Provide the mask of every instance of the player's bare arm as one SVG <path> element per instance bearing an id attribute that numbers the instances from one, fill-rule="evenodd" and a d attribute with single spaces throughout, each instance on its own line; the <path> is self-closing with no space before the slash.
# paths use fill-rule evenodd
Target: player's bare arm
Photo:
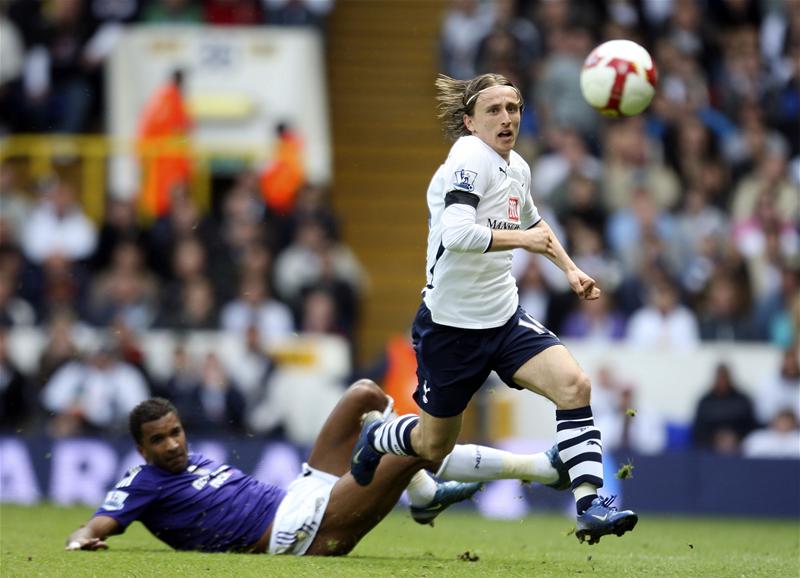
<path id="1" fill-rule="evenodd" d="M 504 230 L 493 231 L 493 239 L 490 251 L 496 251 L 522 248 L 530 252 L 544 255 L 561 269 L 566 275 L 571 288 L 580 297 L 587 300 L 593 300 L 599 298 L 601 291 L 594 279 L 578 268 L 569 256 L 555 234 L 543 218 L 533 227 L 524 231 Z"/>
<path id="2" fill-rule="evenodd" d="M 119 533 L 119 523 L 114 519 L 107 516 L 94 516 L 86 525 L 82 526 L 73 532 L 67 539 L 65 549 L 69 551 L 78 550 L 103 550 L 109 548 L 105 540 L 109 536 Z"/>
<path id="3" fill-rule="evenodd" d="M 515 230 L 492 230 L 492 243 L 489 251 L 491 252 L 521 248 L 533 253 L 543 254 L 552 259 L 556 255 L 554 251 L 554 236 L 549 228 L 542 228 L 534 227 L 525 231 Z"/>
<path id="4" fill-rule="evenodd" d="M 601 291 L 594 279 L 578 268 L 569 256 L 555 234 L 546 222 L 542 218 L 532 230 L 541 229 L 547 231 L 552 247 L 552 252 L 543 253 L 546 257 L 559 267 L 565 274 L 572 290 L 581 298 L 587 300 L 594 300 L 600 297 Z"/>

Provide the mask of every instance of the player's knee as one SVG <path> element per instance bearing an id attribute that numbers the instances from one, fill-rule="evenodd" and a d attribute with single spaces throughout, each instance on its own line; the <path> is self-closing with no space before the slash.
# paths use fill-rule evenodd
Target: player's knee
<path id="1" fill-rule="evenodd" d="M 374 382 L 368 379 L 360 379 L 351 385 L 348 389 L 347 396 L 353 398 L 364 412 L 374 410 L 383 411 L 387 404 L 387 397 L 381 388 Z"/>
<path id="2" fill-rule="evenodd" d="M 565 384 L 560 391 L 560 399 L 558 403 L 559 407 L 564 408 L 574 408 L 589 405 L 590 401 L 591 383 L 589 377 L 584 373 L 579 371 L 569 376 L 569 379 L 565 380 Z"/>

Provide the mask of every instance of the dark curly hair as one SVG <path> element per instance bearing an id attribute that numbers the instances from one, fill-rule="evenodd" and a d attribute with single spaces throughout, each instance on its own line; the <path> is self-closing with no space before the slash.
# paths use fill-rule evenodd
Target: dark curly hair
<path id="1" fill-rule="evenodd" d="M 177 408 L 168 400 L 163 398 L 151 398 L 140 403 L 130 412 L 129 419 L 129 431 L 137 444 L 141 444 L 142 440 L 142 425 L 147 422 L 155 421 L 170 413 L 173 413 L 178 416 Z"/>

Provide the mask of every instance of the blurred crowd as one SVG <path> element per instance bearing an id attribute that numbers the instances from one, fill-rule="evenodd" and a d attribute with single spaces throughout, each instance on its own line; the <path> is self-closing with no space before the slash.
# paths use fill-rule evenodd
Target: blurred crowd
<path id="1" fill-rule="evenodd" d="M 526 103 L 518 150 L 532 166 L 534 199 L 581 268 L 599 281 L 605 299 L 577 302 L 549 262 L 519 253 L 514 263 L 523 307 L 562 337 L 686 351 L 702 341 L 761 342 L 785 350 L 784 362 L 754 400 L 741 392 L 724 364 L 699 404 L 689 444 L 721 451 L 757 452 L 785 431 L 797 450 L 800 383 L 798 333 L 800 322 L 800 2 L 785 0 L 453 0 L 442 18 L 441 71 L 460 79 L 489 71 L 503 73 L 523 89 Z M 219 187 L 216 210 L 204 213 L 183 186 L 172 187 L 164 210 L 142 222 L 136 200 L 111 198 L 99 226 L 88 217 L 71 180 L 57 176 L 29 184 L 13 159 L 0 164 L 0 425 L 11 430 L 39 424 L 55 436 L 120 428 L 130 407 L 153 392 L 172 398 L 200 430 L 242 432 L 254 428 L 248 417 L 261 398 L 273 365 L 267 353 L 270 343 L 296 333 L 339 335 L 354 345 L 367 274 L 339 235 L 339 222 L 326 187 L 301 184 L 289 204 L 276 207 L 263 192 L 263 174 L 246 169 Z M 126 24 L 303 25 L 323 29 L 334 0 L 0 0 L 0 132 L 104 132 L 103 62 Z M 647 113 L 632 119 L 605 120 L 583 102 L 577 79 L 584 59 L 594 45 L 611 38 L 631 38 L 648 48 L 660 69 L 657 97 Z M 233 371 L 213 352 L 195 360 L 179 342 L 173 353 L 173 375 L 162 381 L 148 375 L 138 338 L 151 328 L 183 332 L 218 329 L 239 336 L 252 356 L 247 371 Z M 642 452 L 662 450 L 669 441 L 641 425 L 630 431 L 624 415 L 635 390 L 604 373 L 596 379 L 612 439 Z M 48 340 L 34 375 L 22 375 L 7 354 L 8 330 L 31 325 L 45 329 Z M 91 327 L 113 335 L 98 347 L 83 347 L 80 335 Z M 644 410 L 635 424 L 649 422 Z"/>
<path id="2" fill-rule="evenodd" d="M 493 0 L 453 0 L 444 18 L 440 42 L 442 72 L 460 79 L 486 72 L 501 72 L 521 88 L 526 101 L 518 149 L 531 165 L 534 197 L 539 209 L 566 244 L 576 263 L 602 285 L 605 299 L 578 302 L 564 284 L 562 273 L 543 260 L 519 253 L 514 263 L 523 307 L 563 337 L 623 343 L 638 347 L 687 352 L 699 343 L 724 341 L 769 343 L 786 352 L 779 376 L 759 385 L 755 401 L 737 387 L 728 365 L 721 363 L 712 387 L 698 403 L 694 424 L 677 443 L 725 452 L 800 454 L 800 384 L 798 332 L 800 325 L 800 2 L 785 0 Z M 606 120 L 583 101 L 578 81 L 583 61 L 596 44 L 619 37 L 635 41 L 648 48 L 658 68 L 658 91 L 647 114 L 629 119 Z M 613 383 L 606 370 L 594 379 L 599 417 L 609 448 L 619 444 L 643 452 L 659 450 L 668 442 L 665 428 L 651 423 L 647 410 L 630 420 L 632 387 Z"/>
<path id="3" fill-rule="evenodd" d="M 327 16 L 334 4 L 334 0 L 0 0 L 0 48 L 4 57 L 0 74 L 0 132 L 103 133 L 105 103 L 104 64 L 120 37 L 125 26 L 133 24 L 162 25 L 252 26 L 266 24 L 277 26 L 310 26 L 324 31 Z"/>

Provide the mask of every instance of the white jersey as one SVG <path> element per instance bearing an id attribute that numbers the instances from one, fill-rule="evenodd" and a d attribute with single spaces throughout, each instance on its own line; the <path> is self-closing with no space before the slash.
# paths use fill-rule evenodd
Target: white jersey
<path id="1" fill-rule="evenodd" d="M 444 164 L 436 171 L 428 188 L 427 197 L 430 218 L 427 253 L 427 284 L 423 292 L 424 302 L 431 312 L 433 321 L 439 324 L 468 329 L 484 329 L 502 326 L 517 311 L 518 295 L 515 280 L 511 274 L 511 251 L 485 252 L 491 247 L 491 229 L 527 229 L 541 220 L 530 193 L 531 173 L 528 165 L 518 153 L 511 151 L 508 163 L 487 144 L 475 136 L 464 136 L 454 143 Z M 466 231 L 463 216 L 474 215 L 474 221 L 465 223 L 471 229 L 460 235 L 460 239 L 468 239 L 455 248 L 447 240 L 454 225 L 453 211 L 458 211 L 460 231 Z M 448 210 L 449 216 L 445 217 L 445 209 L 452 205 L 459 206 Z"/>

